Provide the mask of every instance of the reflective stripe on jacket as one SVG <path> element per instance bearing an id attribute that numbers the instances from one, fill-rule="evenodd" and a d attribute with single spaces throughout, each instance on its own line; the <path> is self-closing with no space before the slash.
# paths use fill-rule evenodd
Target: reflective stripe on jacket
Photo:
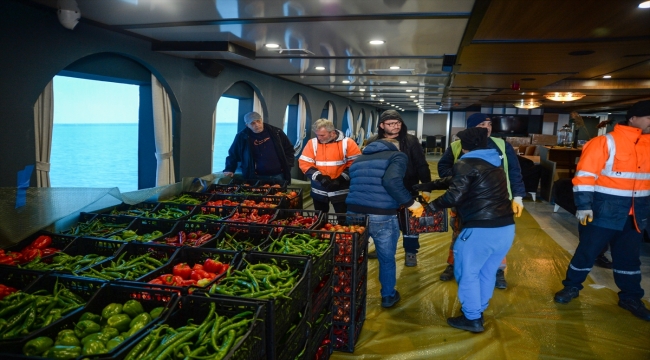
<path id="1" fill-rule="evenodd" d="M 591 140 L 584 146 L 575 176 L 572 180 L 575 204 L 578 210 L 586 210 L 590 209 L 594 211 L 594 225 L 617 230 L 622 229 L 628 215 L 633 215 L 638 232 L 645 228 L 650 207 L 650 135 L 643 135 L 640 129 L 619 124 L 615 126 L 614 131 L 605 135 L 599 136 Z"/>

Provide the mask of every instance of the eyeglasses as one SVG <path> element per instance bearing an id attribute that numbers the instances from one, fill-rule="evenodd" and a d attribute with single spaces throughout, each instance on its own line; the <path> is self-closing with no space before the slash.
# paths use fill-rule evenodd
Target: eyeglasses
<path id="1" fill-rule="evenodd" d="M 402 123 L 399 121 L 395 121 L 397 122 L 392 122 L 390 123 L 386 122 L 382 123 L 386 126 L 393 127 L 397 126 L 401 126 Z"/>

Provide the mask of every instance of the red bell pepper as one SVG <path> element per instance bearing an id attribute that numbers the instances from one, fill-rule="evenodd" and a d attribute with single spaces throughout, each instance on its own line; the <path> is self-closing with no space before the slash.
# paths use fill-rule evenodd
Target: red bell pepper
<path id="1" fill-rule="evenodd" d="M 52 243 L 52 239 L 50 236 L 46 235 L 41 235 L 32 242 L 30 246 L 33 248 L 38 249 L 43 249 L 47 247 Z"/>
<path id="2" fill-rule="evenodd" d="M 177 286 L 182 286 L 183 280 L 180 276 L 176 276 L 172 274 L 164 274 L 159 277 L 159 278 L 163 283 L 164 285 Z"/>
<path id="3" fill-rule="evenodd" d="M 173 274 L 177 276 L 179 276 L 184 280 L 189 280 L 192 272 L 192 268 L 186 263 L 179 263 L 173 267 Z"/>
<path id="4" fill-rule="evenodd" d="M 208 273 L 204 270 L 193 270 L 191 275 L 191 279 L 198 281 L 202 279 L 207 278 L 209 277 Z"/>
<path id="5" fill-rule="evenodd" d="M 148 282 L 150 284 L 158 284 L 162 285 L 163 283 L 163 282 L 160 278 L 156 278 Z"/>
<path id="6" fill-rule="evenodd" d="M 223 264 L 220 262 L 213 259 L 206 259 L 203 265 L 203 269 L 208 272 L 219 274 L 222 273 Z"/>
<path id="7" fill-rule="evenodd" d="M 38 257 L 42 257 L 42 252 L 40 249 L 34 248 L 27 248 L 22 250 L 22 252 L 24 259 L 25 262 L 29 262 L 33 260 Z"/>
<path id="8" fill-rule="evenodd" d="M 203 270 L 204 268 L 202 264 L 197 264 L 199 263 L 195 264 L 192 268 L 192 270 Z"/>

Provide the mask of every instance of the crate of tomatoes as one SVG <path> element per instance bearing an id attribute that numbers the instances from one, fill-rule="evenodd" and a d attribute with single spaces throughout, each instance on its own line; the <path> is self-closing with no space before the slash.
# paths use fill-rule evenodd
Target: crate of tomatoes
<path id="1" fill-rule="evenodd" d="M 368 242 L 368 216 L 361 214 L 335 214 L 325 213 L 320 224 L 314 228 L 327 231 L 333 231 L 335 236 L 334 241 L 335 245 L 334 254 L 334 262 L 344 264 L 364 263 L 365 259 L 366 250 Z"/>
<path id="2" fill-rule="evenodd" d="M 420 199 L 425 209 L 421 217 L 414 217 L 407 208 L 400 209 L 398 212 L 398 219 L 400 222 L 400 227 L 405 235 L 414 235 L 422 233 L 444 232 L 448 232 L 447 209 L 442 209 L 437 211 L 433 211 L 428 208 L 427 203 Z"/>
<path id="3" fill-rule="evenodd" d="M 210 200 L 204 204 L 205 206 L 216 207 L 233 207 L 238 206 L 248 197 L 245 195 L 217 194 L 214 194 Z"/>
<path id="4" fill-rule="evenodd" d="M 286 206 L 290 209 L 302 209 L 303 207 L 302 188 L 271 188 L 268 195 L 273 196 L 283 196 L 286 200 Z"/>
<path id="5" fill-rule="evenodd" d="M 253 208 L 243 207 L 239 206 L 234 212 L 231 216 L 224 220 L 228 222 L 247 223 L 263 224 L 267 224 L 274 219 L 277 211 L 277 209 L 273 208 Z"/>

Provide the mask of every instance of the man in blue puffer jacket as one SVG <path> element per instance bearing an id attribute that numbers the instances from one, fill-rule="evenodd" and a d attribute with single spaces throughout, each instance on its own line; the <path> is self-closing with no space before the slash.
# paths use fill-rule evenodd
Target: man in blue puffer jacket
<path id="1" fill-rule="evenodd" d="M 346 202 L 349 213 L 369 214 L 369 234 L 373 238 L 379 263 L 379 280 L 381 285 L 382 307 L 389 308 L 395 305 L 400 299 L 400 295 L 395 288 L 396 282 L 396 270 L 395 255 L 400 232 L 397 217 L 397 211 L 400 206 L 405 206 L 416 216 L 421 216 L 424 209 L 421 204 L 413 199 L 410 191 L 405 188 L 403 180 L 408 162 L 407 155 L 399 151 L 399 141 L 392 139 L 382 139 L 374 142 L 365 147 L 360 157 L 356 159 L 349 169 L 350 181 L 349 193 Z"/>

